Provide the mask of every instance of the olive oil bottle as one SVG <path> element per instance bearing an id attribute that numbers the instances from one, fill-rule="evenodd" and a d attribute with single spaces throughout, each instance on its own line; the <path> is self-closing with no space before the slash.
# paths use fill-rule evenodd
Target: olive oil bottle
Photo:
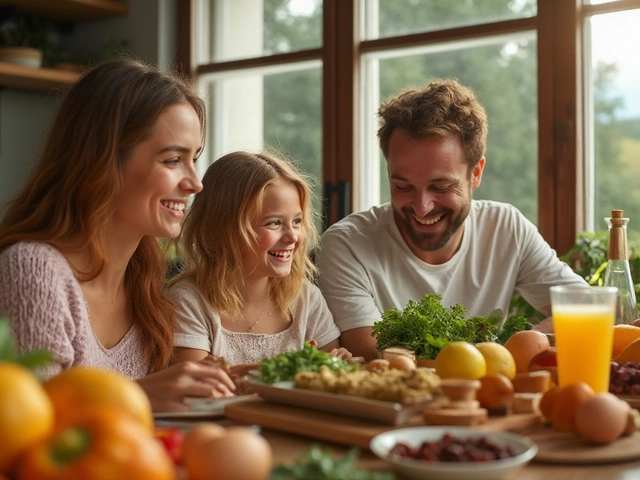
<path id="1" fill-rule="evenodd" d="M 618 294 L 616 314 L 616 324 L 631 324 L 637 317 L 637 306 L 635 288 L 631 275 L 628 257 L 627 234 L 627 225 L 630 218 L 623 218 L 623 210 L 612 210 L 612 216 L 604 218 L 609 228 L 609 236 L 608 259 L 604 277 L 604 285 L 609 286 L 614 286 L 618 288 Z"/>

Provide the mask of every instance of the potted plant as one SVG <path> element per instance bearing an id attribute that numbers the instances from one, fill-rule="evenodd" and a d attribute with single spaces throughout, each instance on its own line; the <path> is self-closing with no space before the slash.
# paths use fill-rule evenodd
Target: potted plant
<path id="1" fill-rule="evenodd" d="M 0 18 L 0 61 L 19 64 L 30 67 L 39 68 L 42 64 L 45 52 L 51 49 L 53 44 L 54 26 L 52 22 L 40 17 L 16 14 L 2 14 Z"/>

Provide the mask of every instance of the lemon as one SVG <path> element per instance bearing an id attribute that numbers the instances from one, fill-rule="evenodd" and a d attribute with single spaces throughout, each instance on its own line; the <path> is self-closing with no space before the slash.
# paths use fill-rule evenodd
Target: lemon
<path id="1" fill-rule="evenodd" d="M 486 375 L 501 374 L 510 379 L 514 378 L 516 374 L 516 366 L 514 358 L 510 351 L 500 344 L 493 342 L 483 342 L 475 345 L 485 359 L 486 365 Z"/>
<path id="2" fill-rule="evenodd" d="M 54 428 L 54 410 L 52 405 L 40 383 L 29 370 L 18 365 L 0 361 L 0 477 L 11 470 L 19 456 L 48 437 Z"/>
<path id="3" fill-rule="evenodd" d="M 482 378 L 486 374 L 487 368 L 485 359 L 481 352 L 474 346 L 467 342 L 461 341 L 457 341 L 451 343 L 443 348 L 436 357 L 435 363 L 436 373 L 442 378 L 453 378 L 476 379 Z"/>

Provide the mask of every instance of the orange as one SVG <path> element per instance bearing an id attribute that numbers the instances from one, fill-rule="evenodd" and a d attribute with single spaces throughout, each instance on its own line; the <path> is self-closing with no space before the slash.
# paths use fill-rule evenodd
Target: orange
<path id="1" fill-rule="evenodd" d="M 44 384 L 44 388 L 54 406 L 57 424 L 64 424 L 72 420 L 80 407 L 92 409 L 107 406 L 123 409 L 133 416 L 137 421 L 150 431 L 153 431 L 153 419 L 151 405 L 146 393 L 136 382 L 116 373 L 89 367 L 72 367 L 49 380 Z"/>
<path id="2" fill-rule="evenodd" d="M 54 411 L 52 405 L 39 382 L 28 369 L 15 364 L 0 362 L 0 474 L 9 472 L 18 456 L 30 448 L 39 443 L 53 431 L 54 423 Z"/>
<path id="3" fill-rule="evenodd" d="M 481 407 L 494 410 L 497 409 L 509 408 L 513 403 L 514 391 L 514 387 L 509 378 L 501 374 L 488 374 L 480 379 L 481 386 L 476 392 L 476 400 L 480 403 Z"/>
<path id="4" fill-rule="evenodd" d="M 636 340 L 640 338 L 640 327 L 632 325 L 622 324 L 618 324 L 613 327 L 613 341 L 612 358 L 615 359 L 619 356 L 624 349 Z"/>
<path id="5" fill-rule="evenodd" d="M 477 348 L 467 342 L 461 341 L 455 341 L 442 348 L 435 360 L 435 364 L 436 374 L 442 378 L 462 378 L 472 380 L 482 378 L 486 373 L 486 362 L 483 356 Z"/>
<path id="6" fill-rule="evenodd" d="M 542 414 L 546 420 L 550 420 L 552 408 L 558 393 L 561 388 L 557 386 L 554 386 L 546 391 L 543 395 L 540 401 L 539 405 L 539 409 Z"/>
<path id="7" fill-rule="evenodd" d="M 503 375 L 512 380 L 516 374 L 516 365 L 513 356 L 510 351 L 500 344 L 495 342 L 483 342 L 475 345 L 485 359 L 487 368 L 486 375 L 499 374 Z"/>
<path id="8" fill-rule="evenodd" d="M 566 432 L 576 432 L 576 420 L 575 415 L 578 408 L 581 403 L 595 395 L 593 390 L 587 383 L 579 382 L 560 387 L 559 390 L 555 395 L 551 409 L 550 419 L 554 429 Z"/>
<path id="9" fill-rule="evenodd" d="M 632 342 L 620 352 L 620 353 L 615 359 L 618 363 L 624 364 L 628 362 L 640 362 L 640 339 L 639 339 Z"/>
<path id="10" fill-rule="evenodd" d="M 514 359 L 517 373 L 525 373 L 529 371 L 529 365 L 533 357 L 539 353 L 550 348 L 550 344 L 547 335 L 535 330 L 518 331 L 510 337 L 504 344 L 505 348 L 511 353 Z"/>

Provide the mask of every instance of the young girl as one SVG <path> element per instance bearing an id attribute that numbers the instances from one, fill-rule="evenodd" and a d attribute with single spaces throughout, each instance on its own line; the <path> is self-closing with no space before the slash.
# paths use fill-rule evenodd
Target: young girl
<path id="1" fill-rule="evenodd" d="M 23 189 L 6 208 L 0 226 L 0 316 L 8 316 L 20 351 L 47 349 L 56 359 L 43 373 L 47 378 L 75 365 L 87 365 L 111 370 L 138 380 L 157 411 L 189 409 L 183 400 L 187 396 L 228 396 L 236 388 L 225 372 L 205 362 L 168 366 L 172 351 L 175 318 L 173 306 L 163 293 L 166 261 L 155 237 L 177 237 L 188 197 L 203 189 L 194 165 L 202 147 L 205 114 L 203 102 L 186 81 L 133 60 L 118 59 L 104 62 L 83 75 L 69 90 L 59 107 L 37 167 Z"/>
<path id="2" fill-rule="evenodd" d="M 179 328 L 175 338 L 176 360 L 200 360 L 208 354 L 224 357 L 235 373 L 241 373 L 264 357 L 272 357 L 287 350 L 302 348 L 304 340 L 315 340 L 321 349 L 345 359 L 352 357 L 350 353 L 339 347 L 339 331 L 318 288 L 310 282 L 316 271 L 308 255 L 308 245 L 316 240 L 310 190 L 305 180 L 290 164 L 271 155 L 234 152 L 220 158 L 209 167 L 203 179 L 203 192 L 197 195 L 185 219 L 181 239 L 185 263 L 183 271 L 171 284 L 169 294 L 177 306 Z"/>

